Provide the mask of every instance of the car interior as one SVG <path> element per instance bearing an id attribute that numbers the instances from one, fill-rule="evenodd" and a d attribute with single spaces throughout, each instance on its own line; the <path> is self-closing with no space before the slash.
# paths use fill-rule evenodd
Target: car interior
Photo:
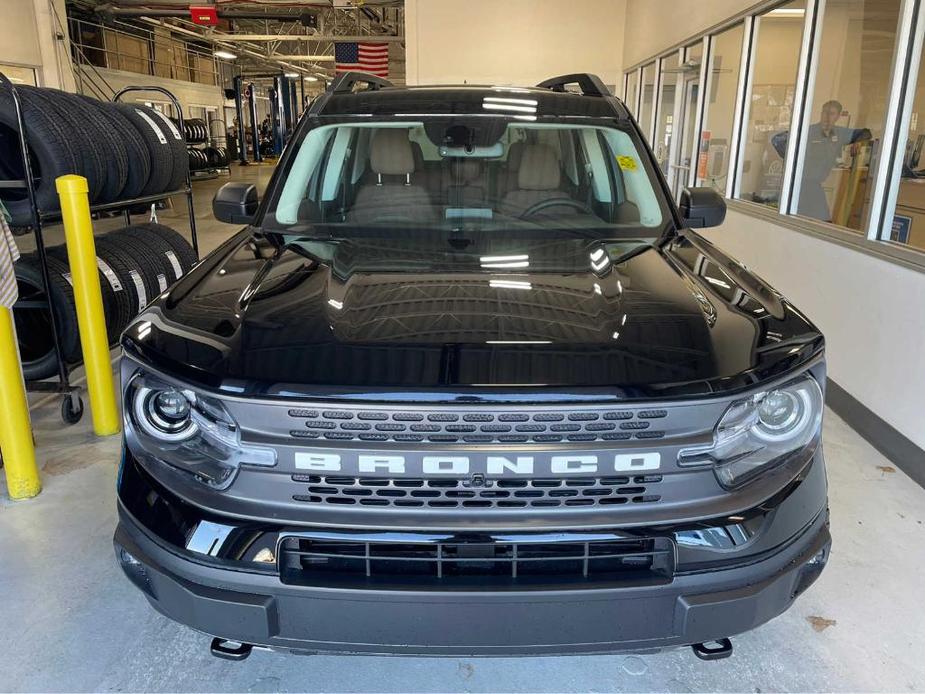
<path id="1" fill-rule="evenodd" d="M 489 223 L 496 220 L 545 226 L 656 226 L 661 223 L 662 213 L 648 176 L 627 134 L 615 129 L 587 127 L 548 127 L 508 125 L 491 140 L 463 124 L 437 129 L 419 124 L 389 124 L 374 126 L 324 126 L 309 132 L 291 169 L 277 207 L 276 220 L 283 224 L 315 223 L 361 225 L 463 223 Z"/>

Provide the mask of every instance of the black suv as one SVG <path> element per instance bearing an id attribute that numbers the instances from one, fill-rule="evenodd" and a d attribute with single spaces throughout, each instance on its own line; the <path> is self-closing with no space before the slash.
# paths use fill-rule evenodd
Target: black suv
<path id="1" fill-rule="evenodd" d="M 125 442 L 119 479 L 116 553 L 127 575 L 162 614 L 212 636 L 215 655 L 243 659 L 255 645 L 291 651 L 463 655 L 561 654 L 648 651 L 688 644 L 704 659 L 730 654 L 729 638 L 781 614 L 821 573 L 830 549 L 821 429 L 825 372 L 823 336 L 775 290 L 689 228 L 721 223 L 726 206 L 712 189 L 686 189 L 677 208 L 648 146 L 625 107 L 593 75 L 569 75 L 529 88 L 459 86 L 396 88 L 372 76 L 349 73 L 338 78 L 301 120 L 261 203 L 248 184 L 225 184 L 212 205 L 218 219 L 248 224 L 145 309 L 122 338 Z"/>

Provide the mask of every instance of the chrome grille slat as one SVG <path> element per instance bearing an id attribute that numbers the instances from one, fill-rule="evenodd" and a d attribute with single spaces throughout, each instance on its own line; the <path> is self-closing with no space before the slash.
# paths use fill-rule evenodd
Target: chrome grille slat
<path id="1" fill-rule="evenodd" d="M 315 504 L 334 504 L 364 506 L 397 506 L 415 508 L 510 508 L 555 507 L 653 503 L 660 501 L 658 486 L 662 479 L 659 475 L 564 478 L 540 478 L 520 480 L 505 479 L 487 480 L 483 486 L 474 487 L 469 479 L 388 478 L 293 474 L 292 481 L 302 486 L 291 497 L 296 501 Z"/>

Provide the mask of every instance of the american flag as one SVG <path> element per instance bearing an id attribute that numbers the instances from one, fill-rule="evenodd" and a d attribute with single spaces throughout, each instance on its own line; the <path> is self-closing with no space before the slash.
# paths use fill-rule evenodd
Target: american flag
<path id="1" fill-rule="evenodd" d="M 386 42 L 336 42 L 335 47 L 335 72 L 354 71 L 362 71 L 382 77 L 388 77 L 388 68 L 389 46 Z"/>

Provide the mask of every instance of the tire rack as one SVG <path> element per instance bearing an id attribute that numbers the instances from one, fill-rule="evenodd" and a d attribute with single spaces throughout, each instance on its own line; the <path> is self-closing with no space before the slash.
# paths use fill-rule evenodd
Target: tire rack
<path id="1" fill-rule="evenodd" d="M 229 157 L 229 164 L 215 167 L 211 166 L 207 168 L 200 169 L 195 172 L 191 170 L 190 174 L 193 179 L 200 180 L 211 180 L 217 178 L 219 174 L 224 173 L 230 175 L 230 154 Z M 189 148 L 194 148 L 200 145 L 205 145 L 217 148 L 219 140 L 226 142 L 226 136 L 216 137 L 212 135 L 212 123 L 220 123 L 224 128 L 224 122 L 219 119 L 212 119 L 205 121 L 208 135 L 207 139 L 201 142 L 189 143 Z M 225 142 L 224 146 L 227 154 L 227 145 Z"/>
<path id="2" fill-rule="evenodd" d="M 60 332 L 52 301 L 51 284 L 43 235 L 43 223 L 61 221 L 61 211 L 48 212 L 38 209 L 35 191 L 35 182 L 29 157 L 28 138 L 24 124 L 21 103 L 16 86 L 0 71 L 0 84 L 10 90 L 13 98 L 18 131 L 20 150 L 23 161 L 24 180 L 0 180 L 0 188 L 26 188 L 30 204 L 32 221 L 31 227 L 35 240 L 36 252 L 41 268 L 42 281 L 49 313 L 58 372 L 56 381 L 26 381 L 26 391 L 32 392 L 59 393 L 63 395 L 61 411 L 63 422 L 73 424 L 80 420 L 84 410 L 78 387 L 71 384 L 71 367 L 63 357 Z M 90 206 L 91 213 L 121 211 L 128 226 L 131 222 L 131 207 L 139 205 L 155 203 L 175 195 L 185 195 L 187 200 L 191 242 L 195 255 L 199 257 L 198 240 L 190 175 L 187 171 L 185 188 L 178 190 Z M 176 97 L 169 91 L 161 87 L 151 86 L 129 86 L 115 93 L 112 100 L 117 103 L 127 92 L 157 92 L 167 97 L 173 105 L 178 115 L 180 131 L 184 132 L 182 110 Z"/>

